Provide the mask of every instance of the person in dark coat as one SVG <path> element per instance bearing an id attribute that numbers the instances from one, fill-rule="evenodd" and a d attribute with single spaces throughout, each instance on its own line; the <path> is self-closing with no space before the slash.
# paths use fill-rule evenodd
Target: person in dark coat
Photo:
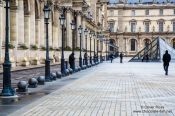
<path id="1" fill-rule="evenodd" d="M 168 50 L 166 50 L 164 55 L 163 56 L 163 64 L 165 72 L 165 75 L 168 75 L 168 71 L 169 63 L 171 60 L 171 56 L 168 52 Z"/>
<path id="2" fill-rule="evenodd" d="M 150 61 L 149 60 L 149 56 L 150 55 L 146 54 L 146 62 Z"/>
<path id="3" fill-rule="evenodd" d="M 124 62 L 123 61 L 123 55 L 121 51 L 120 56 L 120 63 Z"/>
<path id="4" fill-rule="evenodd" d="M 86 52 L 84 55 L 85 63 L 85 65 L 88 65 L 88 56 Z"/>
<path id="5" fill-rule="evenodd" d="M 111 52 L 110 56 L 111 64 L 113 60 L 113 54 Z"/>
<path id="6" fill-rule="evenodd" d="M 70 68 L 74 69 L 74 62 L 75 60 L 74 53 L 71 53 L 69 57 L 69 60 Z"/>

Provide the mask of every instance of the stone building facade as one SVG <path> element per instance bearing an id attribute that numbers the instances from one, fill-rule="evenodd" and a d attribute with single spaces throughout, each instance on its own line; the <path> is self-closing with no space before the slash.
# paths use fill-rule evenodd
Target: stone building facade
<path id="1" fill-rule="evenodd" d="M 45 32 L 44 13 L 43 11 L 45 0 L 11 0 L 10 7 L 10 59 L 14 67 L 15 66 L 22 65 L 26 66 L 31 64 L 36 65 L 44 63 L 45 57 Z M 49 35 L 50 57 L 53 62 L 58 62 L 61 57 L 60 53 L 61 43 L 61 28 L 59 19 L 62 9 L 62 7 L 66 7 L 66 11 L 65 15 L 66 21 L 65 28 L 66 26 L 65 35 L 65 41 L 64 43 L 66 48 L 65 55 L 66 61 L 71 52 L 70 49 L 72 49 L 72 38 L 74 35 L 76 40 L 75 43 L 75 47 L 80 48 L 80 40 L 78 31 L 78 27 L 81 25 L 83 29 L 87 28 L 88 30 L 93 32 L 97 34 L 102 32 L 102 33 L 106 31 L 107 25 L 107 15 L 105 11 L 107 8 L 107 1 L 103 0 L 99 1 L 99 0 L 88 1 L 90 0 L 48 0 L 51 6 L 51 14 L 49 22 Z M 5 32 L 5 1 L 0 0 L 0 47 L 3 49 L 0 49 L 0 62 L 3 63 L 4 59 L 4 54 Z M 95 37 L 91 38 L 96 40 L 94 44 L 92 40 L 92 51 L 94 51 L 93 45 L 95 44 L 99 46 L 99 51 L 102 51 L 105 55 L 105 42 L 102 42 Z M 75 33 L 72 32 L 70 22 L 71 24 L 72 20 L 76 20 L 76 29 Z M 85 49 L 85 37 L 83 34 L 82 39 L 82 49 Z M 88 40 L 87 44 L 88 48 L 88 52 L 90 49 L 89 33 L 88 35 Z M 77 50 L 76 55 L 77 60 L 80 54 Z M 108 33 L 103 37 L 108 39 Z M 89 51 L 88 54 L 89 56 Z"/>
<path id="2" fill-rule="evenodd" d="M 130 3 L 126 1 L 119 2 L 115 4 L 108 4 L 107 9 L 108 18 L 107 22 L 111 32 L 110 36 L 111 38 L 119 48 L 119 52 L 123 52 L 127 56 L 132 56 L 136 54 L 137 52 L 141 50 L 153 40 L 157 37 L 159 36 L 163 38 L 168 43 L 173 47 L 175 48 L 175 4 L 172 2 L 165 2 L 159 3 L 159 0 L 156 1 L 158 2 L 141 2 L 142 0 L 141 1 L 134 3 Z"/>

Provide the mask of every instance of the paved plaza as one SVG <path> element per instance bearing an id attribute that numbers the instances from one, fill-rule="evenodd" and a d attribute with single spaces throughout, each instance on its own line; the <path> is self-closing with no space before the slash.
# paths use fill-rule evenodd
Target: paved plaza
<path id="1" fill-rule="evenodd" d="M 174 116 L 175 114 L 175 63 L 170 63 L 169 75 L 165 77 L 164 73 L 162 63 L 129 63 L 126 61 L 122 64 L 120 64 L 118 59 L 115 59 L 113 63 L 105 62 L 94 67 L 69 76 L 69 79 L 80 78 L 67 85 L 66 85 L 59 89 L 16 111 L 10 116 Z"/>

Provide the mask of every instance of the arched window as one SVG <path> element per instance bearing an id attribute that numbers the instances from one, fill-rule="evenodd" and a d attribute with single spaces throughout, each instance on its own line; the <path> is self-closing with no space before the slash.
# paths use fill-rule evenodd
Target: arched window
<path id="1" fill-rule="evenodd" d="M 115 45 L 115 41 L 112 39 L 110 39 L 110 43 L 111 45 Z M 114 47 L 112 46 L 110 46 L 110 51 L 114 51 Z"/>
<path id="2" fill-rule="evenodd" d="M 136 40 L 135 39 L 131 39 L 131 51 L 135 51 L 136 49 Z"/>

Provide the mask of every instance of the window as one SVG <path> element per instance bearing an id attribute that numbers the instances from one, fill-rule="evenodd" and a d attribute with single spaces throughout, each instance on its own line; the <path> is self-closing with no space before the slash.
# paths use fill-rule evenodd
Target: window
<path id="1" fill-rule="evenodd" d="M 109 16 L 114 16 L 114 10 L 110 10 Z"/>
<path id="2" fill-rule="evenodd" d="M 149 32 L 149 22 L 145 22 L 145 32 Z"/>
<path id="3" fill-rule="evenodd" d="M 175 49 L 175 39 L 172 40 L 173 44 L 173 48 Z"/>
<path id="4" fill-rule="evenodd" d="M 175 22 L 173 22 L 173 32 L 175 32 Z"/>
<path id="5" fill-rule="evenodd" d="M 163 22 L 159 22 L 159 32 L 163 32 Z"/>
<path id="6" fill-rule="evenodd" d="M 159 14 L 162 15 L 163 15 L 163 9 L 160 9 Z"/>
<path id="7" fill-rule="evenodd" d="M 149 15 L 149 9 L 146 9 L 145 11 L 145 15 Z"/>
<path id="8" fill-rule="evenodd" d="M 131 16 L 135 16 L 135 10 L 132 10 L 131 12 Z"/>
<path id="9" fill-rule="evenodd" d="M 114 22 L 110 22 L 109 25 L 110 31 L 113 32 L 114 32 Z"/>
<path id="10" fill-rule="evenodd" d="M 136 23 L 135 22 L 131 22 L 131 32 L 135 32 L 136 30 Z"/>
<path id="11" fill-rule="evenodd" d="M 135 51 L 136 49 L 136 40 L 135 39 L 131 39 L 131 51 Z"/>

